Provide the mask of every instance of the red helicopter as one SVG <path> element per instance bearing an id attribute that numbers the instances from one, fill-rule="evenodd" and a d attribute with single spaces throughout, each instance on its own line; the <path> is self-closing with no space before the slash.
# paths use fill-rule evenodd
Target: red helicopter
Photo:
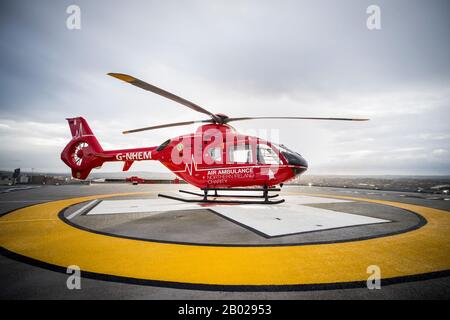
<path id="1" fill-rule="evenodd" d="M 81 117 L 67 119 L 71 130 L 72 139 L 61 153 L 61 160 L 72 169 L 72 177 L 79 179 L 86 179 L 92 169 L 101 167 L 104 162 L 113 161 L 124 162 L 123 171 L 127 171 L 135 161 L 155 160 L 160 162 L 180 178 L 204 192 L 200 193 L 181 190 L 179 191 L 200 197 L 196 199 L 159 194 L 159 196 L 187 202 L 242 203 L 255 203 L 274 204 L 283 202 L 283 199 L 273 200 L 279 194 L 271 194 L 270 191 L 280 191 L 276 186 L 284 183 L 307 170 L 308 164 L 300 154 L 289 149 L 283 145 L 278 145 L 256 137 L 239 134 L 229 123 L 235 121 L 262 119 L 338 120 L 345 121 L 365 121 L 369 119 L 341 118 L 304 117 L 229 117 L 223 114 L 215 114 L 194 103 L 129 75 L 109 72 L 109 75 L 143 89 L 152 92 L 179 103 L 191 109 L 209 116 L 209 119 L 165 124 L 124 131 L 125 134 L 163 128 L 196 124 L 202 124 L 194 133 L 169 139 L 158 146 L 118 150 L 103 150 L 85 119 Z M 225 190 L 244 191 L 262 191 L 262 194 L 253 195 L 243 194 L 230 195 L 217 192 Z M 261 198 L 258 200 L 224 200 L 223 197 Z"/>

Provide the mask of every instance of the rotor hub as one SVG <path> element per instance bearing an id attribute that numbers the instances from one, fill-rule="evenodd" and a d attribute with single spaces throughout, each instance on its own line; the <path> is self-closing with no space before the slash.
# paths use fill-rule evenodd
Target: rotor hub
<path id="1" fill-rule="evenodd" d="M 215 119 L 218 123 L 223 124 L 228 122 L 229 117 L 227 115 L 220 113 L 214 115 L 215 117 Z"/>

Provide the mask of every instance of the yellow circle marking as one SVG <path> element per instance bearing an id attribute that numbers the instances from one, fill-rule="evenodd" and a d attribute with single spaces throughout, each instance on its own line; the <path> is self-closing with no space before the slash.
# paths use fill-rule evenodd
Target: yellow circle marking
<path id="1" fill-rule="evenodd" d="M 131 194 L 111 194 L 76 198 L 40 204 L 17 210 L 0 218 L 0 243 L 2 247 L 15 253 L 64 268 L 74 264 L 79 266 L 83 271 L 131 278 L 199 284 L 238 285 L 278 285 L 301 284 L 324 284 L 367 280 L 367 266 L 376 264 L 380 267 L 383 278 L 399 277 L 446 270 L 450 270 L 450 213 L 446 211 L 409 204 L 388 201 L 338 196 L 311 194 L 317 196 L 364 201 L 406 209 L 422 215 L 428 222 L 425 226 L 409 232 L 373 239 L 329 244 L 257 247 L 234 247 L 170 244 L 121 238 L 97 234 L 70 226 L 59 219 L 57 214 L 63 209 L 73 204 L 100 198 L 129 195 Z"/>

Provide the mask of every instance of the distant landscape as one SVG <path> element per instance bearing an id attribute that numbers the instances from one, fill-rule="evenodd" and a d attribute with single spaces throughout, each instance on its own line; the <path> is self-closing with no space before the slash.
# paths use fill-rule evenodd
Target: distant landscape
<path id="1" fill-rule="evenodd" d="M 304 175 L 294 181 L 293 183 L 302 185 L 325 186 L 330 187 L 355 188 L 375 190 L 397 191 L 428 192 L 441 193 L 449 190 L 450 186 L 450 176 L 422 176 L 390 175 L 370 175 L 366 176 L 352 175 Z"/>
<path id="2" fill-rule="evenodd" d="M 440 176 L 388 175 L 369 175 L 365 176 L 357 175 L 310 175 L 306 174 L 289 182 L 288 184 L 317 186 L 347 188 L 355 188 L 373 190 L 400 191 L 436 193 L 448 193 L 450 188 L 450 175 Z M 102 180 L 119 181 L 134 176 L 150 181 L 157 180 L 162 182 L 174 180 L 176 177 L 173 173 L 151 172 L 140 171 L 138 172 L 92 172 L 88 180 Z M 63 179 L 67 182 L 72 183 L 76 183 L 76 181 L 72 180 L 69 173 L 21 172 L 21 176 L 43 176 L 53 178 Z M 12 172 L 6 171 L 0 171 L 0 174 L 3 181 L 12 176 Z"/>

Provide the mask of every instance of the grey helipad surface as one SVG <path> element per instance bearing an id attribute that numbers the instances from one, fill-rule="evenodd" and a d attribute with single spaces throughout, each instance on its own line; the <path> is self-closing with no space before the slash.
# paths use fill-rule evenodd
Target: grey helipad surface
<path id="1" fill-rule="evenodd" d="M 305 196 L 285 196 L 285 202 L 277 205 L 245 204 L 240 205 L 232 204 L 220 204 L 208 207 L 211 209 L 204 209 L 201 203 L 186 203 L 171 199 L 160 198 L 121 200 L 104 200 L 99 203 L 95 200 L 90 202 L 66 217 L 70 219 L 84 210 L 88 216 L 95 215 L 113 214 L 118 215 L 133 213 L 149 213 L 145 216 L 150 217 L 162 212 L 182 213 L 188 210 L 208 210 L 266 237 L 277 237 L 306 232 L 380 223 L 391 222 L 388 220 L 370 217 L 359 214 L 351 214 L 339 211 L 307 206 L 307 204 L 319 204 L 348 203 L 352 201 L 328 198 Z"/>
<path id="2" fill-rule="evenodd" d="M 389 220 L 391 222 L 358 225 L 352 224 L 345 227 L 309 232 L 300 231 L 293 235 L 274 237 L 264 237 L 242 217 L 223 216 L 225 211 L 218 213 L 214 207 L 188 208 L 173 211 L 173 207 L 161 207 L 159 211 L 148 210 L 114 214 L 99 214 L 85 215 L 83 210 L 71 217 L 71 222 L 85 228 L 119 236 L 166 241 L 212 244 L 219 243 L 234 245 L 261 245 L 347 241 L 368 237 L 376 237 L 407 230 L 421 223 L 420 218 L 410 212 L 396 208 L 362 202 L 326 200 L 314 201 L 299 197 L 297 205 L 313 212 L 342 214 L 356 215 L 361 219 Z M 342 299 L 355 298 L 359 299 L 432 298 L 441 298 L 448 299 L 450 295 L 450 276 L 383 286 L 381 290 L 369 290 L 365 288 L 315 291 L 283 292 L 227 292 L 178 289 L 110 282 L 83 278 L 81 290 L 68 290 L 66 286 L 67 274 L 48 270 L 11 259 L 0 255 L 0 275 L 2 286 L 0 299 L 102 299 L 106 298 L 121 299 L 326 299 Z M 0 209 L 2 213 L 28 205 L 55 200 L 87 195 L 140 191 L 150 191 L 150 194 L 129 197 L 125 200 L 140 199 L 148 203 L 156 199 L 156 192 L 174 192 L 179 186 L 155 185 L 94 184 L 89 186 L 45 186 L 0 194 Z M 310 193 L 331 194 L 388 200 L 417 204 L 450 211 L 449 201 L 426 199 L 426 195 L 410 194 L 380 191 L 371 191 L 325 188 L 311 188 L 285 187 L 283 192 L 285 197 L 292 197 L 289 191 L 300 191 Z M 65 211 L 66 218 L 89 203 L 85 202 Z M 232 212 L 230 208 L 225 206 L 226 210 Z"/>

